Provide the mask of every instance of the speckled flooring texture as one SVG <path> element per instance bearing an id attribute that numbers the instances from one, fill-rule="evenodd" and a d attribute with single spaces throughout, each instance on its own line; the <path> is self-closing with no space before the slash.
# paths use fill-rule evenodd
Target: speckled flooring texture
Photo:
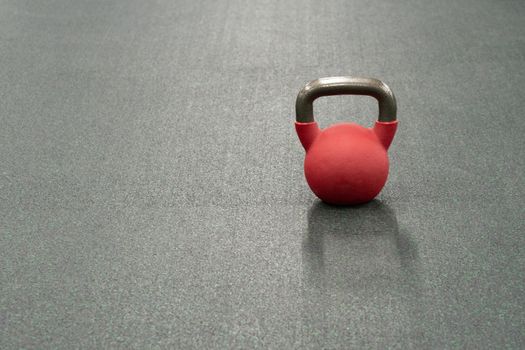
<path id="1" fill-rule="evenodd" d="M 173 1 L 169 0 L 65 1 L 0 0 L 0 349 L 49 349 L 98 348 L 143 349 L 523 349 L 525 345 L 525 135 L 525 1 L 483 0 L 316 1 Z M 336 75 L 372 76 L 386 81 L 398 99 L 399 130 L 390 150 L 391 172 L 385 189 L 373 203 L 353 208 L 330 207 L 316 200 L 303 178 L 303 152 L 293 127 L 296 92 L 310 79 Z M 315 103 L 316 117 L 322 127 L 348 120 L 370 127 L 377 116 L 377 104 L 372 98 L 340 96 L 321 99 Z"/>

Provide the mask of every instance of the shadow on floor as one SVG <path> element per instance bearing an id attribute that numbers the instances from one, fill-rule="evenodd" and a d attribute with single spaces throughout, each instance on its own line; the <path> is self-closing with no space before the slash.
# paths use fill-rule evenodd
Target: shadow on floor
<path id="1" fill-rule="evenodd" d="M 416 241 L 411 240 L 413 232 L 407 232 L 399 227 L 395 212 L 387 205 L 377 200 L 363 205 L 350 207 L 331 206 L 319 201 L 314 203 L 308 213 L 308 227 L 304 237 L 302 249 L 303 269 L 302 311 L 303 335 L 308 343 L 316 343 L 320 348 L 336 336 L 369 337 L 368 329 L 381 329 L 385 339 L 418 335 L 424 331 L 425 317 L 421 268 Z"/>
<path id="2" fill-rule="evenodd" d="M 413 282 L 417 281 L 417 266 L 419 261 L 416 243 L 411 240 L 410 236 L 400 232 L 396 216 L 392 209 L 378 200 L 374 200 L 366 204 L 352 207 L 332 206 L 317 200 L 311 207 L 308 214 L 308 229 L 303 242 L 303 264 L 308 282 L 320 286 L 331 281 L 354 284 L 357 278 L 363 281 L 368 280 L 374 276 L 387 274 L 389 278 L 404 276 L 401 280 L 408 278 Z"/>

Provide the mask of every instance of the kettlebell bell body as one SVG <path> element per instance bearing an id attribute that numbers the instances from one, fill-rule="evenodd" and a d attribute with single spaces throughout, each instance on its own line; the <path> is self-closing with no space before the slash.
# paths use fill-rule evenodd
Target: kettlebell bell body
<path id="1" fill-rule="evenodd" d="M 395 134 L 397 127 L 395 98 L 389 87 L 377 79 L 347 77 L 320 78 L 307 84 L 298 95 L 296 103 L 296 132 L 306 152 L 304 167 L 305 176 L 308 184 L 316 196 L 329 204 L 347 205 L 365 203 L 376 197 L 382 189 L 388 177 L 389 163 L 387 152 Z M 340 94 L 367 95 L 375 97 L 379 103 L 379 117 L 373 128 L 368 128 L 352 123 L 337 124 L 321 130 L 313 117 L 313 102 L 317 97 Z"/>

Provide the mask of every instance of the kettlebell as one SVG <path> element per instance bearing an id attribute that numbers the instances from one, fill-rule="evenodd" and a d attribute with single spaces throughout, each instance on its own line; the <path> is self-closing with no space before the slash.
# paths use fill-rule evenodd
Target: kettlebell
<path id="1" fill-rule="evenodd" d="M 377 79 L 352 77 L 327 77 L 309 82 L 299 93 L 296 100 L 296 131 L 302 145 L 306 151 L 304 171 L 308 185 L 317 197 L 329 204 L 350 205 L 368 202 L 377 196 L 384 186 L 388 177 L 389 163 L 387 151 L 394 137 L 398 123 L 396 117 L 397 108 L 394 94 L 386 84 Z M 375 97 L 379 105 L 379 116 L 373 128 L 366 128 L 354 123 L 340 123 L 321 130 L 313 117 L 313 101 L 320 97 L 334 95 L 363 95 Z"/>

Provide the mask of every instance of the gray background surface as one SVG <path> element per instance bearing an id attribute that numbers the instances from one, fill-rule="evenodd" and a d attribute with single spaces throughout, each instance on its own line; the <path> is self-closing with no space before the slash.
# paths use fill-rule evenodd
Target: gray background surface
<path id="1" fill-rule="evenodd" d="M 0 348 L 306 348 L 523 348 L 525 323 L 524 152 L 525 1 L 260 1 L 44 1 L 1 0 L 0 15 Z M 391 175 L 378 200 L 355 209 L 324 206 L 310 193 L 302 174 L 303 151 L 293 129 L 295 96 L 306 81 L 330 75 L 377 76 L 389 84 L 398 97 L 400 126 L 391 150 Z M 378 112 L 374 99 L 364 97 L 327 97 L 315 103 L 316 114 L 321 126 L 348 120 L 371 126 Z"/>

